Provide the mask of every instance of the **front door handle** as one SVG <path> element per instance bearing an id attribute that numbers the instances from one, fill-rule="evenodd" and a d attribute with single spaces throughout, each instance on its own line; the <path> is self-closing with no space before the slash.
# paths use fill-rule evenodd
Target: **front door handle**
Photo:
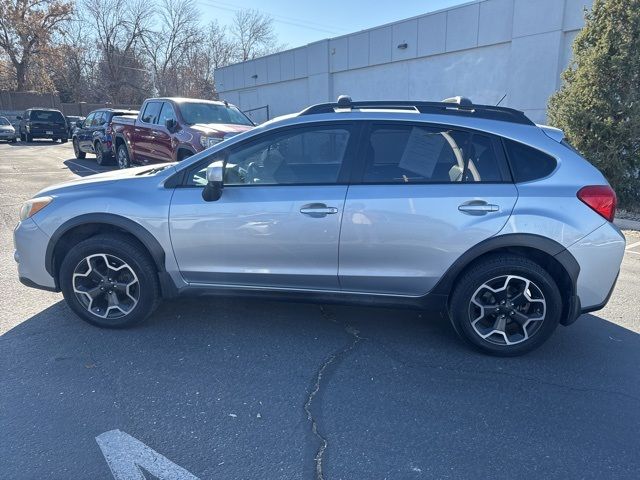
<path id="1" fill-rule="evenodd" d="M 338 209 L 334 207 L 329 207 L 322 203 L 313 203 L 302 206 L 300 210 L 300 213 L 316 218 L 324 217 L 329 214 L 334 214 L 338 213 Z"/>
<path id="2" fill-rule="evenodd" d="M 471 200 L 473 201 L 466 202 L 458 206 L 458 210 L 466 214 L 473 215 L 484 215 L 491 212 L 495 212 L 499 211 L 499 206 L 494 204 L 490 204 L 484 201 L 480 200 Z"/>

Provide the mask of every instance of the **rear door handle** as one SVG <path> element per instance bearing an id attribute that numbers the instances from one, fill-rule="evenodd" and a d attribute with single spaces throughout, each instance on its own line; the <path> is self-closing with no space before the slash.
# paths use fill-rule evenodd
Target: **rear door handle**
<path id="1" fill-rule="evenodd" d="M 475 215 L 484 215 L 490 212 L 495 212 L 499 211 L 499 206 L 494 204 L 490 204 L 484 201 L 476 200 L 466 202 L 458 206 L 458 210 L 466 214 Z"/>
<path id="2" fill-rule="evenodd" d="M 300 210 L 300 213 L 316 218 L 323 217 L 329 214 L 334 214 L 338 213 L 338 209 L 334 207 L 329 207 L 322 203 L 313 203 L 302 206 Z"/>

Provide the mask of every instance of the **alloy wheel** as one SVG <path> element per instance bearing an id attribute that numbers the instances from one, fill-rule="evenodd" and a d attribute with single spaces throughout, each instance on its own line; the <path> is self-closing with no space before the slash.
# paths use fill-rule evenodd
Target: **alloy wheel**
<path id="1" fill-rule="evenodd" d="M 95 150 L 96 158 L 96 162 L 98 165 L 102 165 L 103 161 L 103 156 L 104 154 L 101 143 L 97 142 L 96 141 Z"/>
<path id="2" fill-rule="evenodd" d="M 81 260 L 74 270 L 72 281 L 73 290 L 80 304 L 92 314 L 102 318 L 111 319 L 118 319 L 130 313 L 138 304 L 140 297 L 140 287 L 138 278 L 131 266 L 118 257 L 108 254 L 101 253 L 90 255 Z"/>
<path id="3" fill-rule="evenodd" d="M 532 281 L 524 277 L 515 275 L 503 275 L 494 278 L 484 283 L 474 292 L 469 303 L 469 317 L 472 327 L 481 338 L 490 343 L 498 345 L 513 345 L 521 343 L 532 337 L 541 327 L 546 315 L 546 302 L 542 290 Z"/>
<path id="4" fill-rule="evenodd" d="M 122 147 L 118 149 L 117 154 L 117 160 L 118 166 L 121 170 L 122 169 L 128 168 L 129 164 L 128 158 L 126 153 Z"/>

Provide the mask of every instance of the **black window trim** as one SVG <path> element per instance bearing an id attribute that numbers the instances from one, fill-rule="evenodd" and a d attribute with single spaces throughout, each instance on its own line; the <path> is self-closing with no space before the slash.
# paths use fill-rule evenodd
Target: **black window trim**
<path id="1" fill-rule="evenodd" d="M 204 158 L 193 165 L 182 170 L 165 182 L 165 188 L 192 188 L 203 189 L 203 186 L 187 184 L 188 180 L 193 173 L 211 163 L 215 157 L 224 159 L 225 165 L 230 153 L 235 150 L 244 147 L 250 143 L 259 142 L 268 135 L 279 134 L 293 130 L 307 129 L 311 127 L 348 127 L 351 131 L 344 157 L 336 182 L 324 183 L 264 184 L 225 184 L 223 188 L 288 187 L 349 185 L 352 171 L 354 166 L 357 162 L 356 156 L 359 152 L 365 121 L 361 120 L 326 120 L 314 122 L 307 122 L 293 125 L 289 125 L 269 130 L 244 140 Z"/>
<path id="2" fill-rule="evenodd" d="M 513 184 L 526 184 L 539 181 L 550 177 L 555 173 L 559 166 L 559 162 L 557 157 L 540 149 L 526 143 L 509 138 L 502 137 L 501 139 L 503 154 L 507 162 Z M 555 162 L 554 168 L 546 175 L 528 180 L 517 181 L 515 173 L 507 146 L 507 141 L 519 144 L 529 148 L 543 155 L 550 157 Z"/>
<path id="3" fill-rule="evenodd" d="M 485 131 L 461 126 L 417 120 L 393 120 L 368 120 L 361 133 L 358 151 L 356 156 L 356 160 L 352 169 L 352 175 L 350 181 L 350 185 L 402 185 L 406 186 L 411 185 L 471 185 L 494 184 L 505 184 L 514 183 L 512 172 L 507 160 L 503 143 L 501 141 L 501 137 Z M 366 141 L 369 137 L 374 126 L 380 125 L 394 126 L 401 125 L 411 125 L 432 128 L 439 128 L 462 131 L 472 135 L 477 134 L 485 136 L 491 139 L 502 180 L 500 181 L 484 181 L 474 182 L 420 181 L 406 183 L 398 182 L 367 182 L 363 181 L 367 161 L 366 154 L 367 147 Z"/>

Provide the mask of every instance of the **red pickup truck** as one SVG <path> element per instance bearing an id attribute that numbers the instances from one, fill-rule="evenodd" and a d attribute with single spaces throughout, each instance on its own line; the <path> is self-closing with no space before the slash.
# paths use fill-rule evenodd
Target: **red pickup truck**
<path id="1" fill-rule="evenodd" d="M 143 164 L 179 161 L 216 144 L 224 139 L 255 127 L 252 121 L 236 107 L 226 102 L 181 98 L 153 98 L 145 100 L 137 117 L 129 116 L 117 116 L 112 119 L 113 137 L 112 149 L 119 168 L 126 168 L 134 164 Z"/>

